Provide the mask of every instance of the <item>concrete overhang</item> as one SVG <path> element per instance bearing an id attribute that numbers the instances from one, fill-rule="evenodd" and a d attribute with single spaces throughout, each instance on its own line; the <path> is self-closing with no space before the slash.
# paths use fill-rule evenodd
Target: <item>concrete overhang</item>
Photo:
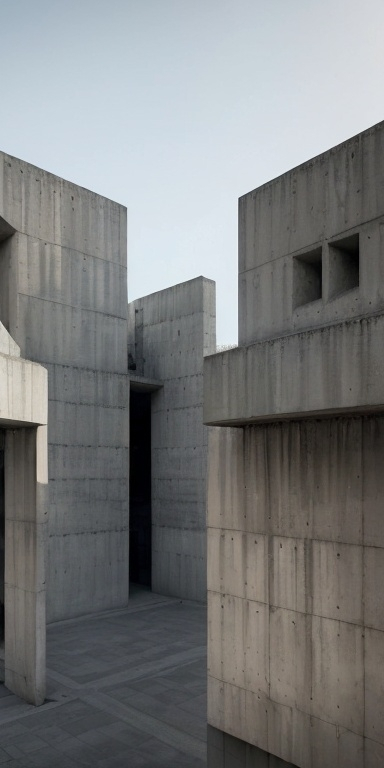
<path id="1" fill-rule="evenodd" d="M 0 241 L 1 241 L 11 236 L 16 231 L 15 228 L 11 225 L 4 219 L 0 216 Z"/>
<path id="2" fill-rule="evenodd" d="M 163 387 L 163 383 L 161 380 L 157 380 L 133 374 L 129 371 L 130 389 L 131 391 L 142 392 L 153 392 L 158 390 Z"/>
<path id="3" fill-rule="evenodd" d="M 12 426 L 38 426 L 47 424 L 48 414 L 48 373 L 46 369 L 37 364 L 19 357 L 12 357 L 0 354 L 0 424 Z"/>
<path id="4" fill-rule="evenodd" d="M 261 422 L 289 419 L 370 413 L 384 410 L 384 315 L 377 315 L 279 338 L 227 351 L 204 358 L 204 424 L 211 426 L 239 426 Z"/>
<path id="5" fill-rule="evenodd" d="M 6 419 L 0 418 L 0 429 L 13 429 L 26 428 L 40 426 L 45 426 L 34 422 L 23 421 L 19 421 L 11 419 Z"/>

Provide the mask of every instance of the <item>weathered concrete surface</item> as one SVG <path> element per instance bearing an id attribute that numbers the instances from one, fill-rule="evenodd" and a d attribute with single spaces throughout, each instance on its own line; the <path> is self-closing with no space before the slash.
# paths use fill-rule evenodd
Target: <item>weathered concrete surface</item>
<path id="1" fill-rule="evenodd" d="M 204 375 L 204 423 L 214 425 L 225 425 L 251 423 L 257 421 L 318 415 L 325 415 L 384 409 L 384 357 L 382 353 L 382 342 L 384 330 L 384 315 L 377 315 L 287 336 L 227 351 L 209 357 L 205 360 Z"/>
<path id="2" fill-rule="evenodd" d="M 21 358 L 19 348 L 2 325 L 0 331 L 0 422 L 6 426 L 18 425 L 22 426 L 31 425 L 42 425 L 47 424 L 48 406 L 47 372 L 43 367 Z"/>
<path id="3" fill-rule="evenodd" d="M 4 570 L 2 575 L 1 618 L 4 640 L 5 680 L 7 687 L 19 696 L 36 705 L 42 704 L 45 697 L 45 598 L 46 593 L 45 558 L 47 515 L 47 428 L 48 396 L 47 373 L 44 368 L 20 357 L 20 350 L 4 327 L 0 324 L 0 415 L 1 447 L 4 458 L 4 496 L 1 500 L 1 540 L 4 534 L 4 552 L 1 559 Z"/>
<path id="4" fill-rule="evenodd" d="M 127 604 L 128 595 L 128 512 L 127 491 L 128 429 L 127 354 L 126 211 L 124 207 L 7 155 L 0 153 L 0 217 L 9 225 L 0 244 L 0 319 L 19 346 L 23 356 L 41 363 L 49 370 L 49 456 L 50 504 L 47 570 L 47 621 Z"/>
<path id="5" fill-rule="evenodd" d="M 384 417 L 383 354 L 384 279 L 382 237 L 384 157 L 384 122 L 241 199 L 239 229 L 239 348 L 205 360 L 205 423 L 220 426 L 210 432 L 208 508 L 208 560 L 209 654 L 208 723 L 220 732 L 212 731 L 212 766 L 233 763 L 238 768 L 251 764 L 269 765 L 276 757 L 300 768 L 380 768 L 384 763 L 383 695 L 384 613 L 380 587 L 384 567 L 383 496 Z M 246 747 L 251 744 L 263 752 L 255 753 Z M 235 744 L 224 735 L 236 736 Z"/>
<path id="6" fill-rule="evenodd" d="M 384 754 L 381 665 L 384 651 L 384 604 L 379 587 L 384 567 L 384 535 L 381 516 L 381 502 L 384 491 L 381 469 L 384 455 L 384 416 L 313 420 L 235 429 L 211 430 L 208 510 L 209 670 L 208 723 L 300 767 L 382 765 L 371 756 Z"/>
<path id="7" fill-rule="evenodd" d="M 14 341 L 1 322 L 0 323 L 0 354 L 3 355 L 15 357 L 20 357 L 20 349 L 18 345 Z"/>
<path id="8" fill-rule="evenodd" d="M 45 697 L 45 645 L 46 623 L 46 586 L 45 563 L 46 534 L 48 514 L 47 431 L 43 425 L 37 428 L 15 429 L 6 431 L 5 448 L 5 569 L 4 573 L 5 589 L 4 601 L 5 611 L 4 625 L 5 629 L 5 683 L 8 688 L 22 698 L 36 705 L 43 704 Z"/>
<path id="9" fill-rule="evenodd" d="M 205 531 L 207 452 L 208 429 L 202 425 L 203 381 L 203 356 L 215 350 L 215 284 L 211 281 L 201 277 L 135 301 L 129 305 L 130 319 L 130 352 L 136 364 L 134 381 L 138 375 L 163 382 L 163 387 L 152 394 L 152 588 L 159 593 L 200 600 L 206 600 L 206 536 Z"/>
<path id="10" fill-rule="evenodd" d="M 309 328 L 315 325 L 335 323 L 345 319 L 384 310 L 384 267 L 382 257 L 384 231 L 383 227 L 384 201 L 382 182 L 384 171 L 384 137 L 383 122 L 240 198 L 239 203 L 239 345 L 247 345 L 255 341 Z M 334 275 L 332 244 L 358 233 L 360 250 L 359 285 L 353 289 L 334 292 Z M 295 270 L 303 256 L 314 253 L 319 247 L 323 254 L 321 299 L 295 307 Z"/>

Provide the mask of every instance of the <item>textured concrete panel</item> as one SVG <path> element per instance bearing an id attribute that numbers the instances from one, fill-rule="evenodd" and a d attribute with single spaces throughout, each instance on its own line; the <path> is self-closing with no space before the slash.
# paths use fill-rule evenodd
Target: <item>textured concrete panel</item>
<path id="1" fill-rule="evenodd" d="M 302 540 L 285 537 L 274 536 L 269 543 L 271 551 L 269 559 L 270 563 L 269 572 L 269 603 L 274 606 L 304 613 L 308 602 L 307 597 L 306 568 L 309 554 L 308 549 L 308 542 Z"/>
<path id="2" fill-rule="evenodd" d="M 354 625 L 313 616 L 312 623 L 312 643 L 313 649 L 312 672 L 312 714 L 325 720 L 342 726 L 358 734 L 364 734 L 364 641 L 362 628 Z"/>
<path id="3" fill-rule="evenodd" d="M 311 766 L 311 768 L 322 768 L 326 765 L 344 768 L 360 768 L 364 764 L 379 768 L 383 749 L 379 744 L 346 730 L 288 707 L 272 702 L 262 702 L 249 692 L 245 693 L 226 683 L 219 686 L 218 681 L 209 678 L 209 689 L 211 693 L 209 716 L 211 722 L 212 712 L 221 713 L 220 721 L 226 725 L 225 732 L 208 725 L 208 757 L 213 751 L 213 757 L 222 766 L 226 760 L 225 740 L 232 739 L 233 723 L 223 714 L 226 705 L 228 715 L 237 712 L 234 708 L 236 698 L 245 703 L 244 708 L 243 732 L 244 736 L 243 746 L 238 746 L 237 753 L 239 757 L 245 753 L 245 761 L 238 764 L 242 767 L 269 768 L 279 766 Z M 252 746 L 256 740 L 265 744 L 262 748 Z M 216 732 L 210 735 L 211 729 Z"/>
<path id="4" fill-rule="evenodd" d="M 365 768 L 380 768 L 380 766 L 384 764 L 384 746 L 376 741 L 368 739 L 364 739 L 364 752 Z M 346 763 L 346 768 L 347 768 L 348 764 Z"/>
<path id="5" fill-rule="evenodd" d="M 212 281 L 201 277 L 132 302 L 128 309 L 131 326 L 129 333 L 129 353 L 136 366 L 135 374 L 163 382 L 163 387 L 151 395 L 152 433 L 152 589 L 160 593 L 201 600 L 206 600 L 206 554 L 205 531 L 207 452 L 208 431 L 202 421 L 203 379 L 202 374 L 204 354 L 215 351 L 215 287 Z"/>
<path id="6" fill-rule="evenodd" d="M 10 226 L 9 236 L 0 246 L 1 320 L 20 348 L 21 354 L 47 366 L 49 385 L 49 475 L 52 494 L 48 544 L 48 621 L 126 604 L 128 597 L 128 511 L 127 488 L 128 460 L 127 307 L 126 209 L 116 203 L 12 157 L 0 153 L 0 215 Z M 19 389 L 36 387 L 34 381 L 18 384 L 14 376 L 13 396 L 16 402 L 29 402 Z M 34 423 L 45 423 L 37 415 L 33 413 Z M 125 484 L 125 499 L 120 491 Z"/>
<path id="7" fill-rule="evenodd" d="M 177 591 L 178 595 L 186 599 L 206 601 L 206 538 L 204 528 L 194 530 L 190 528 L 177 526 L 173 528 L 169 525 L 164 527 L 153 525 L 152 532 L 152 590 L 162 594 L 170 590 Z"/>
<path id="8" fill-rule="evenodd" d="M 125 265 L 126 261 L 126 212 L 123 206 L 87 190 L 16 158 L 0 153 L 0 209 L 5 220 L 17 231 L 50 243 L 54 243 Z"/>
<path id="9" fill-rule="evenodd" d="M 382 511 L 382 502 L 384 495 L 384 473 L 379 470 L 384 459 L 384 437 L 381 419 L 368 419 L 363 422 L 363 475 L 365 479 L 363 500 L 364 530 L 364 543 L 370 546 L 384 547 L 384 531 Z"/>
<path id="10" fill-rule="evenodd" d="M 239 687 L 258 693 L 267 694 L 269 689 L 268 624 L 267 618 L 268 608 L 265 604 L 258 603 L 227 595 L 218 595 L 213 593 L 210 597 L 210 605 L 216 606 L 213 612 L 214 621 L 209 623 L 209 634 L 214 648 L 215 644 L 221 648 L 221 661 L 222 665 L 220 678 Z M 244 646 L 250 652 L 244 658 Z M 215 673 L 214 661 L 213 668 L 209 667 L 211 674 Z"/>
<path id="11" fill-rule="evenodd" d="M 250 533 L 232 530 L 209 528 L 207 534 L 207 546 L 209 553 L 208 586 L 209 590 L 266 603 L 268 592 L 268 544 L 267 537 Z"/>
<path id="12" fill-rule="evenodd" d="M 364 713 L 365 721 L 365 732 L 368 738 L 378 741 L 384 748 L 384 708 L 382 671 L 384 662 L 384 632 L 371 629 L 365 629 L 365 709 Z"/>
<path id="13" fill-rule="evenodd" d="M 364 579 L 363 583 L 364 593 L 364 624 L 370 627 L 384 631 L 384 591 L 377 586 L 384 583 L 384 549 L 379 547 L 364 547 Z"/>
<path id="14" fill-rule="evenodd" d="M 125 290 L 124 281 L 126 275 L 125 266 L 102 258 L 94 258 L 87 253 L 80 252 L 73 248 L 69 248 L 24 235 L 16 235 L 19 253 L 19 288 L 22 293 L 44 300 L 79 308 L 93 310 L 114 316 L 116 312 L 116 307 L 124 307 Z"/>
<path id="15" fill-rule="evenodd" d="M 36 593 L 32 590 L 25 591 L 5 583 L 5 625 L 17 629 L 9 639 L 5 638 L 5 685 L 20 697 L 33 704 L 38 705 L 43 704 L 45 697 L 45 652 L 46 648 L 45 637 L 46 629 L 45 614 L 45 589 Z"/>
<path id="16" fill-rule="evenodd" d="M 57 444 L 78 446 L 83 445 L 96 445 L 106 447 L 115 447 L 122 438 L 122 425 L 124 430 L 123 435 L 124 441 L 128 444 L 128 424 L 125 418 L 125 408 L 101 407 L 96 408 L 91 405 L 80 405 L 76 403 L 71 403 L 49 400 L 49 421 L 52 425 L 50 432 L 51 444 Z"/>
<path id="17" fill-rule="evenodd" d="M 266 338 L 336 322 L 342 317 L 347 318 L 384 309 L 384 285 L 380 243 L 382 238 L 380 218 L 384 213 L 381 195 L 376 192 L 381 184 L 383 165 L 383 123 L 372 128 L 240 198 L 239 207 L 239 344 L 249 344 L 257 339 Z M 328 248 L 344 235 L 359 232 L 360 242 L 360 291 L 349 291 L 333 298 L 328 269 Z M 311 302 L 295 311 L 292 304 L 294 260 L 319 247 L 323 249 L 323 295 L 319 302 Z"/>
<path id="18" fill-rule="evenodd" d="M 271 610 L 269 621 L 270 644 L 269 648 L 270 698 L 275 702 L 304 711 L 308 711 L 311 695 L 311 619 L 304 613 L 293 612 L 283 609 L 277 608 Z"/>
<path id="19" fill-rule="evenodd" d="M 211 745 L 215 763 L 248 766 L 246 743 L 264 751 L 264 766 L 278 765 L 281 759 L 300 768 L 381 768 L 384 759 L 383 700 L 383 605 L 381 584 L 384 574 L 383 492 L 384 430 L 384 358 L 381 347 L 384 328 L 384 204 L 381 192 L 384 167 L 384 122 L 372 128 L 239 199 L 239 347 L 205 359 L 204 422 L 212 427 L 209 446 L 208 516 L 209 655 L 208 722 L 224 734 Z M 244 678 L 250 648 L 244 637 L 243 617 L 236 601 L 244 603 L 248 583 L 252 582 L 264 596 L 268 691 L 256 701 Z M 268 567 L 260 568 L 260 558 L 249 559 L 245 543 L 251 537 L 265 540 Z M 227 736 L 242 740 L 232 748 L 225 749 Z"/>
<path id="20" fill-rule="evenodd" d="M 97 406 L 127 408 L 128 398 L 126 374 L 118 375 L 109 372 L 88 370 L 71 366 L 63 366 L 59 364 L 46 364 L 49 380 L 49 399 L 81 405 L 92 405 Z"/>
<path id="21" fill-rule="evenodd" d="M 47 374 L 43 367 L 17 357 L 15 358 L 0 354 L 0 389 L 1 393 L 0 406 L 0 420 L 17 422 L 21 424 L 47 424 Z"/>
<path id="22" fill-rule="evenodd" d="M 103 476 L 120 480 L 126 475 L 125 469 L 127 465 L 128 453 L 126 447 L 93 446 L 49 445 L 49 462 L 50 472 L 55 470 L 54 479 L 61 479 L 96 479 Z"/>
<path id="23" fill-rule="evenodd" d="M 363 548 L 359 546 L 348 545 L 332 542 L 313 541 L 313 611 L 316 615 L 340 620 L 357 624 L 363 624 Z"/>
<path id="24" fill-rule="evenodd" d="M 43 704 L 45 696 L 45 668 L 46 590 L 45 559 L 47 519 L 48 515 L 46 427 L 7 430 L 5 440 L 5 544 L 4 587 L 5 685 L 19 696 L 36 705 Z"/>
<path id="25" fill-rule="evenodd" d="M 244 455 L 242 450 L 243 434 L 241 430 L 235 429 L 211 429 L 209 433 L 209 457 L 208 461 L 209 475 L 209 480 L 207 492 L 207 512 L 209 523 L 211 527 L 242 530 L 243 520 L 246 516 L 244 508 Z"/>
<path id="26" fill-rule="evenodd" d="M 363 491 L 370 477 L 380 475 L 383 416 L 346 419 L 314 420 L 236 428 L 212 429 L 210 435 L 208 501 L 208 604 L 209 702 L 209 723 L 303 768 L 322 768 L 326 759 L 330 765 L 361 768 L 367 738 L 381 740 L 380 678 L 382 632 L 367 629 L 370 622 L 381 626 L 381 547 L 363 547 Z M 262 621 L 256 647 L 262 652 L 266 688 L 263 693 L 268 739 L 257 714 L 261 700 L 249 704 L 255 728 L 250 734 L 245 711 L 245 696 L 255 692 L 246 671 L 249 659 L 254 663 L 255 651 L 245 632 L 250 615 L 259 609 Z M 380 508 L 379 492 L 373 491 L 378 516 Z M 381 753 L 369 745 L 370 755 Z M 258 504 L 264 511 L 258 515 Z"/>
<path id="27" fill-rule="evenodd" d="M 94 311 L 63 305 L 29 296 L 19 296 L 19 315 L 20 329 L 17 336 L 17 340 L 22 350 L 27 349 L 27 356 L 44 364 L 59 361 L 63 364 L 91 369 L 123 373 L 126 366 L 126 352 L 121 356 L 126 344 L 126 317 L 115 317 Z M 31 335 L 31 327 L 36 328 L 36 334 Z"/>
<path id="28" fill-rule="evenodd" d="M 384 360 L 381 354 L 381 341 L 384 329 L 384 318 L 380 315 L 322 328 L 318 333 L 309 331 L 227 351 L 207 358 L 204 370 L 204 423 L 212 425 L 234 425 L 285 418 L 307 417 L 313 415 L 329 416 L 372 411 L 384 409 Z"/>
<path id="29" fill-rule="evenodd" d="M 49 540 L 47 571 L 51 587 L 47 595 L 47 609 L 52 621 L 60 620 L 61 615 L 81 616 L 85 613 L 92 613 L 104 610 L 106 605 L 111 609 L 120 607 L 127 601 L 128 569 L 127 551 L 129 534 L 128 527 L 112 530 L 97 530 L 50 535 Z M 84 565 L 84 552 L 87 552 L 87 560 Z"/>

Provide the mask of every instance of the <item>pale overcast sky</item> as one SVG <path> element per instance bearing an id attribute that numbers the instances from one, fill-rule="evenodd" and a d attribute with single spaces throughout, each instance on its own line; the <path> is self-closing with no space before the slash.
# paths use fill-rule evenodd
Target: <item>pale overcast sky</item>
<path id="1" fill-rule="evenodd" d="M 237 341 L 237 197 L 383 119 L 384 27 L 384 0 L 135 0 L 0 0 L 1 22 L 0 66 L 2 75 L 0 133 L 0 149 L 128 206 L 129 300 L 202 274 L 217 281 L 218 344 Z"/>

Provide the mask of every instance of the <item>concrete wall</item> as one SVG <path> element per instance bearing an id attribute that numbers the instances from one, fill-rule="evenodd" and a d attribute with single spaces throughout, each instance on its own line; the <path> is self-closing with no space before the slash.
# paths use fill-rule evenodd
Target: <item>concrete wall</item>
<path id="1" fill-rule="evenodd" d="M 46 597 L 45 554 L 48 511 L 47 433 L 48 391 L 46 370 L 37 364 L 21 359 L 19 349 L 0 322 L 0 429 L 2 456 L 5 465 L 1 484 L 2 500 L 1 537 L 4 533 L 4 551 L 1 558 L 3 570 L 1 604 L 1 635 L 4 628 L 4 677 L 6 686 L 19 696 L 36 705 L 43 704 L 45 696 L 45 637 Z"/>
<path id="2" fill-rule="evenodd" d="M 207 731 L 207 764 L 212 768 L 238 768 L 245 765 L 248 768 L 296 768 L 292 764 L 278 758 L 257 747 L 221 731 L 212 726 L 208 726 Z"/>
<path id="3" fill-rule="evenodd" d="M 0 153 L 0 217 L 14 233 L 0 244 L 0 318 L 20 347 L 23 356 L 42 363 L 49 371 L 49 457 L 50 503 L 47 575 L 48 592 L 47 615 L 50 621 L 123 605 L 128 599 L 128 517 L 127 494 L 128 431 L 127 352 L 126 210 L 122 206 L 11 157 Z"/>
<path id="4" fill-rule="evenodd" d="M 372 128 L 240 198 L 239 203 L 239 345 L 247 345 L 255 341 L 379 311 L 384 310 L 384 231 L 383 227 L 384 197 L 381 191 L 384 172 L 384 131 L 382 122 Z M 306 290 L 311 279 L 311 263 L 308 272 L 306 260 L 317 259 L 322 256 L 320 295 L 316 301 L 303 301 L 302 289 Z M 357 285 L 353 259 L 344 251 L 337 249 L 348 247 L 345 238 L 355 235 L 359 238 L 360 261 Z"/>
<path id="5" fill-rule="evenodd" d="M 160 593 L 201 600 L 206 600 L 206 499 L 207 446 L 208 430 L 202 423 L 203 379 L 203 355 L 215 351 L 215 286 L 212 281 L 201 277 L 132 302 L 129 307 L 131 322 L 129 351 L 136 363 L 135 374 L 163 382 L 163 387 L 152 394 L 152 589 Z"/>
<path id="6" fill-rule="evenodd" d="M 382 342 L 384 330 L 384 315 L 375 315 L 324 327 L 318 333 L 312 330 L 242 347 L 212 356 L 206 360 L 204 378 L 204 421 L 208 424 L 240 424 L 316 415 L 341 414 L 383 410 L 384 357 L 382 353 Z"/>
<path id="7" fill-rule="evenodd" d="M 383 206 L 384 122 L 241 199 L 239 227 L 239 348 L 205 359 L 204 422 L 211 425 L 209 455 L 208 550 L 209 681 L 208 686 L 209 766 L 276 766 L 282 760 L 300 768 L 380 768 L 384 763 L 383 709 L 384 605 L 380 588 L 384 564 L 383 507 L 384 388 L 382 339 L 384 282 Z"/>
<path id="8" fill-rule="evenodd" d="M 384 726 L 381 673 L 384 650 L 384 603 L 381 586 L 384 570 L 384 530 L 382 522 L 384 435 L 384 416 L 281 423 L 237 429 L 213 429 L 210 445 L 210 475 L 208 509 L 209 593 L 209 724 L 298 766 L 317 768 L 327 765 L 357 768 L 384 764 Z"/>

